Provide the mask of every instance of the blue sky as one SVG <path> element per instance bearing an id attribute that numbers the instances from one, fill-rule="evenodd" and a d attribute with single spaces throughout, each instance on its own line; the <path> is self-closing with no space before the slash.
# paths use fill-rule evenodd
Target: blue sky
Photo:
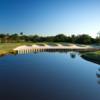
<path id="1" fill-rule="evenodd" d="M 72 34 L 80 34 L 84 33 L 89 34 L 93 36 L 95 36 L 98 31 L 100 31 L 100 0 L 0 0 L 0 33 L 4 32 L 5 33 L 11 33 L 22 32 L 30 34 L 37 34 L 55 35 L 59 33 L 63 33 L 67 35 Z"/>

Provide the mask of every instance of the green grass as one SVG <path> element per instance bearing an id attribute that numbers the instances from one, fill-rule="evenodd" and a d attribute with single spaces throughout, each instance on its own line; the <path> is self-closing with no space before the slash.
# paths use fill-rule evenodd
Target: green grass
<path id="1" fill-rule="evenodd" d="M 17 47 L 22 45 L 26 45 L 30 46 L 34 44 L 36 44 L 40 46 L 44 46 L 46 44 L 52 46 L 57 46 L 57 43 L 51 43 L 53 42 L 47 43 L 49 42 L 41 43 L 28 43 L 24 42 L 26 43 L 0 43 L 0 55 L 8 54 L 9 52 L 13 52 L 13 49 Z M 83 56 L 87 57 L 87 58 L 95 60 L 100 61 L 100 51 L 96 51 L 98 52 L 94 52 L 84 53 Z M 65 43 L 59 43 L 65 45 L 65 46 L 69 46 L 73 44 Z"/>
<path id="2" fill-rule="evenodd" d="M 100 51 L 98 51 L 96 52 L 94 53 L 100 56 Z"/>
<path id="3" fill-rule="evenodd" d="M 45 44 L 47 44 L 53 46 L 58 46 L 54 43 L 30 43 L 24 42 L 26 43 L 0 43 L 0 55 L 8 54 L 9 53 L 13 53 L 14 52 L 13 49 L 19 46 L 24 45 L 30 46 L 34 44 L 36 44 L 40 46 L 45 46 Z"/>
<path id="4" fill-rule="evenodd" d="M 17 46 L 26 45 L 32 45 L 34 43 L 0 43 L 0 55 L 8 54 L 9 52 L 13 52 L 13 49 L 17 47 Z"/>
<path id="5" fill-rule="evenodd" d="M 82 56 L 84 59 L 94 62 L 100 64 L 100 51 L 95 51 L 97 52 L 91 52 L 83 53 Z"/>
<path id="6" fill-rule="evenodd" d="M 74 44 L 68 43 L 60 43 L 61 45 L 66 46 L 72 46 Z"/>
<path id="7" fill-rule="evenodd" d="M 43 43 L 36 43 L 36 45 L 41 46 L 45 46 L 45 44 Z"/>
<path id="8" fill-rule="evenodd" d="M 51 43 L 53 42 L 49 43 L 46 43 L 47 45 L 52 46 L 58 46 L 57 43 Z"/>
<path id="9" fill-rule="evenodd" d="M 85 47 L 87 45 L 79 44 L 75 44 L 80 47 Z"/>

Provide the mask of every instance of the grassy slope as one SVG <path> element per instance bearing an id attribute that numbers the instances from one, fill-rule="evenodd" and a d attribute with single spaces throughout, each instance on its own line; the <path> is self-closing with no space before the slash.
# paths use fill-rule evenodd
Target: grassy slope
<path id="1" fill-rule="evenodd" d="M 0 54 L 4 54 L 10 52 L 11 51 L 18 46 L 23 45 L 30 45 L 34 43 L 0 43 Z"/>
<path id="2" fill-rule="evenodd" d="M 27 43 L 25 42 L 25 43 L 0 43 L 0 56 L 1 54 L 4 54 L 9 52 L 11 51 L 18 46 L 20 46 L 20 45 L 31 45 L 34 44 L 34 43 Z M 89 59 L 96 60 L 96 61 L 100 61 L 100 51 L 97 52 L 89 52 L 89 53 L 84 53 L 82 56 L 83 56 L 90 59 Z M 54 45 L 55 47 L 56 43 L 54 44 L 53 43 L 49 43 L 47 42 L 46 44 Z M 42 45 L 43 46 L 45 43 L 35 43 L 39 45 Z M 43 45 L 42 44 L 43 44 Z"/>
<path id="3" fill-rule="evenodd" d="M 31 43 L 27 42 L 29 43 L 26 42 L 24 43 L 0 43 L 0 55 L 6 54 L 13 51 L 13 49 L 19 46 L 24 45 L 33 45 L 34 43 Z M 35 43 L 36 44 L 40 46 L 43 46 L 48 43 Z"/>
<path id="4" fill-rule="evenodd" d="M 13 51 L 13 49 L 17 47 L 17 46 L 26 45 L 30 45 L 35 44 L 33 43 L 29 43 L 25 42 L 26 43 L 0 43 L 0 55 L 6 54 Z M 44 43 L 35 43 L 36 44 L 40 46 L 45 46 L 43 45 L 48 44 L 52 46 L 56 46 L 56 43 L 53 43 L 49 42 L 51 43 L 46 42 Z"/>
<path id="5" fill-rule="evenodd" d="M 97 52 L 91 52 L 85 53 L 81 56 L 84 58 L 88 60 L 96 63 L 100 63 L 100 51 L 95 51 Z"/>

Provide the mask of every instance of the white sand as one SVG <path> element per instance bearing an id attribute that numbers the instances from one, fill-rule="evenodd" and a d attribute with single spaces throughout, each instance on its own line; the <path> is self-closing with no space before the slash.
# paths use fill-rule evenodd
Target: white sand
<path id="1" fill-rule="evenodd" d="M 72 44 L 68 46 L 64 46 L 60 44 L 57 44 L 57 46 L 52 46 L 45 44 L 45 46 L 41 46 L 34 44 L 36 45 L 28 46 L 26 45 L 20 46 L 16 48 L 13 49 L 16 50 L 23 50 L 36 49 L 100 49 L 100 46 L 84 45 L 82 45 Z"/>

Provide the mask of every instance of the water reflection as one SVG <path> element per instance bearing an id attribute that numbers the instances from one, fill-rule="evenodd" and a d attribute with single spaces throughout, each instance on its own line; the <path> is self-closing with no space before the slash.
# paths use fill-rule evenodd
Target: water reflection
<path id="1" fill-rule="evenodd" d="M 100 77 L 100 68 L 98 68 L 98 70 L 96 71 L 96 75 L 99 79 Z"/>
<path id="2" fill-rule="evenodd" d="M 18 51 L 15 53 L 11 53 L 11 52 L 7 54 L 1 55 L 0 56 L 1 57 L 5 56 L 9 54 L 12 55 L 25 54 L 32 54 L 30 53 L 36 54 L 42 52 L 46 52 L 55 53 L 53 52 L 65 53 L 70 52 L 68 50 L 64 50 L 54 49 L 48 49 L 44 50 L 40 49 L 42 50 L 22 50 Z"/>
<path id="3" fill-rule="evenodd" d="M 70 50 L 62 49 L 54 49 L 50 48 L 52 49 L 34 49 L 30 50 L 32 49 L 24 50 L 20 50 L 19 49 L 18 54 L 24 54 L 33 53 L 36 52 L 34 53 L 38 52 L 36 53 L 41 52 L 62 52 L 60 53 L 65 52 L 73 52 L 75 51 L 68 49 Z M 71 56 L 73 58 L 75 58 L 75 53 L 72 53 Z M 77 51 L 76 50 L 76 52 L 77 52 Z"/>
<path id="4" fill-rule="evenodd" d="M 39 50 L 24 50 L 18 51 L 17 55 L 18 54 L 23 54 L 36 53 L 34 54 L 41 52 L 50 52 L 55 53 L 53 52 L 66 53 L 70 51 L 63 49 L 65 50 L 55 49 L 44 49 L 46 50 L 39 49 L 41 50 L 37 49 Z"/>
<path id="5" fill-rule="evenodd" d="M 30 51 L 32 50 L 27 51 L 29 50 L 25 51 L 25 50 L 14 54 L 14 53 L 11 55 L 24 54 L 30 54 L 28 53 L 38 54 L 40 52 L 46 52 L 55 53 L 53 52 L 65 53 L 65 54 L 69 53 L 69 56 L 73 59 L 75 59 L 78 54 L 80 56 L 81 53 L 73 51 L 70 51 L 70 52 L 67 50 L 57 50 L 51 49 L 53 50 L 48 50 L 42 51 L 44 50 L 36 51 Z M 100 85 L 100 68 L 98 68 L 96 72 L 97 83 Z M 89 59 L 84 58 L 84 59 L 94 63 L 96 63 L 96 62 L 88 60 Z M 0 57 L 2 57 L 6 55 L 1 55 Z M 98 63 L 97 62 L 97 64 L 98 64 Z"/>
<path id="6" fill-rule="evenodd" d="M 75 52 L 71 52 L 70 55 L 70 56 L 72 59 L 76 58 L 76 53 Z"/>
<path id="7" fill-rule="evenodd" d="M 100 86 L 100 66 L 96 72 L 97 82 Z"/>
<path id="8" fill-rule="evenodd" d="M 95 63 L 100 65 L 100 62 L 92 59 L 86 57 L 81 55 L 82 58 L 90 62 Z"/>
<path id="9" fill-rule="evenodd" d="M 29 51 L 23 50 L 23 51 L 20 51 L 15 54 L 12 54 L 12 55 L 17 55 L 17 54 L 30 54 L 30 53 L 36 54 L 41 52 L 50 52 L 50 53 L 56 53 L 56 52 L 59 52 L 59 53 L 66 53 L 66 54 L 69 53 L 70 54 L 70 56 L 73 59 L 76 58 L 76 55 L 80 55 L 80 53 L 74 51 L 68 51 L 68 50 L 54 50 L 54 49 L 51 49 L 51 50 L 50 49 L 44 50 L 44 51 L 43 50 L 31 51 L 30 49 Z M 11 53 L 10 53 L 11 54 Z M 3 56 L 4 56 L 4 55 Z"/>
<path id="10" fill-rule="evenodd" d="M 13 96 L 17 95 L 24 100 L 36 100 L 35 96 L 39 96 L 43 98 L 42 99 L 43 100 L 47 100 L 49 98 L 52 100 L 98 100 L 100 99 L 100 94 L 99 96 L 100 90 L 98 87 L 97 89 L 98 84 L 100 84 L 100 78 L 97 76 L 95 71 L 98 66 L 98 65 L 91 63 L 89 63 L 82 59 L 79 55 L 79 53 L 71 51 L 69 52 L 59 51 L 61 53 L 56 53 L 57 51 L 48 51 L 48 52 L 42 53 L 35 52 L 28 55 L 29 54 L 21 55 L 17 55 L 15 58 L 14 56 L 4 57 L 4 59 L 1 59 L 0 62 L 0 66 L 3 66 L 0 70 L 1 77 L 0 80 L 9 80 L 7 81 L 9 84 L 6 83 L 1 81 L 0 86 L 1 86 L 0 89 L 1 94 L 6 95 L 4 96 L 9 95 Z M 6 85 L 6 87 L 2 84 L 5 83 Z M 7 68 L 6 71 L 4 71 L 5 69 L 3 68 Z M 48 98 L 44 98 L 46 96 L 48 96 Z M 97 71 L 100 72 L 99 68 Z M 9 96 L 9 98 L 7 99 L 11 100 Z M 34 97 L 31 99 L 30 98 L 30 97 Z M 51 53 L 47 53 L 50 52 L 53 52 Z M 39 100 L 41 100 L 41 99 L 36 99 Z M 74 59 L 73 61 L 71 60 Z M 52 98 L 55 97 L 54 99 Z M 5 62 L 6 60 L 6 64 Z M 87 76 L 88 74 L 88 78 Z M 74 75 L 74 79 L 73 77 Z"/>
<path id="11" fill-rule="evenodd" d="M 90 62 L 100 65 L 100 62 L 96 61 L 92 59 L 86 58 L 88 57 L 81 56 L 82 58 Z M 99 67 L 96 72 L 97 82 L 100 86 L 100 67 Z"/>
<path id="12" fill-rule="evenodd" d="M 97 78 L 97 82 L 100 86 L 100 78 Z"/>

